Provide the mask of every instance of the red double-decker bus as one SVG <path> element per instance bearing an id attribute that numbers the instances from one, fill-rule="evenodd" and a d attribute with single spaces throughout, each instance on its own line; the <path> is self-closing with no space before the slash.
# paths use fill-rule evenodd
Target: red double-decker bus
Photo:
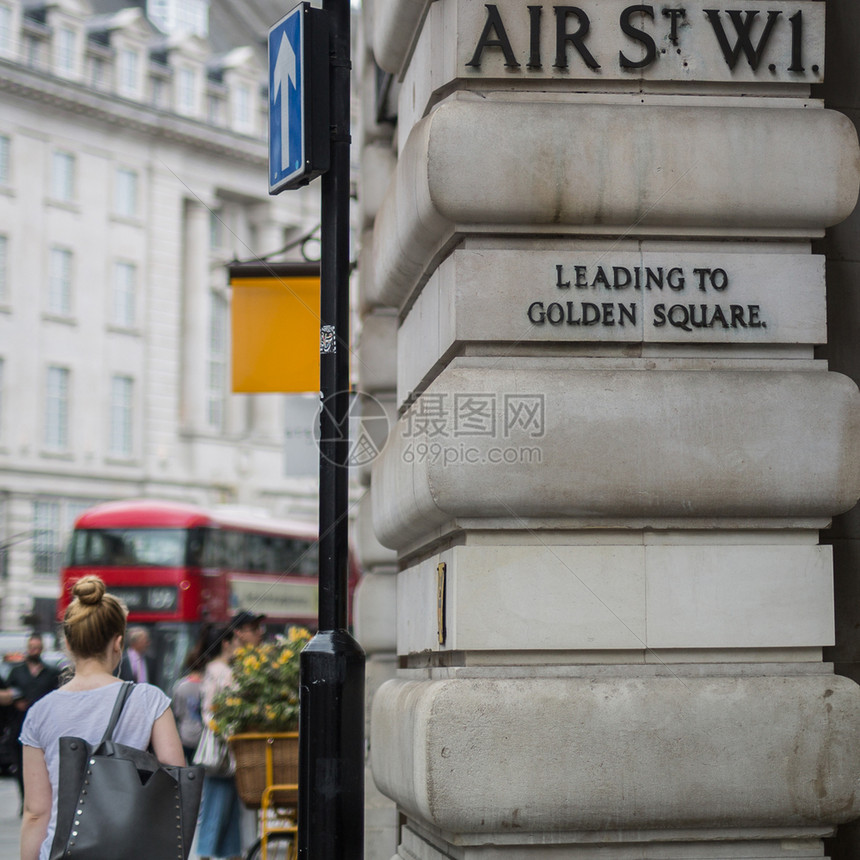
<path id="1" fill-rule="evenodd" d="M 317 526 L 233 511 L 208 510 L 192 505 L 165 501 L 139 500 L 106 503 L 93 507 L 76 520 L 62 576 L 58 615 L 61 619 L 69 603 L 72 584 L 84 575 L 95 574 L 102 578 L 109 591 L 124 601 L 129 610 L 129 623 L 149 627 L 157 665 L 156 682 L 166 691 L 181 674 L 182 663 L 203 622 L 224 623 L 240 608 L 266 615 L 267 628 L 282 632 L 288 625 L 299 624 L 314 630 L 317 622 L 318 576 Z M 349 572 L 350 602 L 360 574 L 356 560 L 350 553 Z"/>

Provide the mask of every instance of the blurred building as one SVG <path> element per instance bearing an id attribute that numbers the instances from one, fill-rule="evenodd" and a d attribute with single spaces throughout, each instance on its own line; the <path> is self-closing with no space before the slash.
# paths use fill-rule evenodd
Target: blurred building
<path id="1" fill-rule="evenodd" d="M 275 259 L 298 258 L 299 248 L 275 254 L 319 224 L 316 188 L 270 198 L 267 192 L 265 32 L 281 13 L 265 3 L 197 0 L 154 0 L 134 5 L 118 0 L 63 0 L 44 2 L 0 1 L 0 628 L 19 628 L 26 613 L 43 625 L 52 617 L 65 538 L 77 513 L 100 500 L 142 496 L 249 505 L 277 514 L 313 512 L 316 467 L 310 429 L 316 402 L 275 395 L 231 395 L 229 384 L 229 297 L 225 263 L 273 254 Z"/>

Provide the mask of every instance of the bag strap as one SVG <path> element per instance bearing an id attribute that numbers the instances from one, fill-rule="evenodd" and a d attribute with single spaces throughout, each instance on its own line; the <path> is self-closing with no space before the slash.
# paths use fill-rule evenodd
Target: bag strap
<path id="1" fill-rule="evenodd" d="M 131 681 L 124 681 L 121 685 L 104 735 L 102 739 L 102 743 L 111 740 L 113 732 L 119 719 L 124 706 L 135 684 Z"/>

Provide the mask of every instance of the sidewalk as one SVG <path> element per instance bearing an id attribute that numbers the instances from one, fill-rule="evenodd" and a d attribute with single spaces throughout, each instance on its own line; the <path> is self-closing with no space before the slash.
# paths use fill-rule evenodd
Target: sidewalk
<path id="1" fill-rule="evenodd" d="M 18 860 L 20 844 L 20 818 L 18 814 L 20 804 L 17 784 L 14 778 L 0 778 L 0 860 Z"/>

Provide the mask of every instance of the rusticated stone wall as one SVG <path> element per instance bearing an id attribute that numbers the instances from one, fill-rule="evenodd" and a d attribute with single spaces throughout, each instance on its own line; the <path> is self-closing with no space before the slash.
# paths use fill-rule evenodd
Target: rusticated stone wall
<path id="1" fill-rule="evenodd" d="M 363 520 L 396 556 L 395 619 L 366 611 L 369 630 L 393 643 L 390 679 L 373 690 L 369 755 L 375 784 L 401 816 L 380 821 L 369 857 L 704 860 L 846 857 L 852 830 L 833 840 L 834 829 L 860 816 L 860 690 L 846 669 L 857 649 L 840 595 L 852 586 L 853 514 L 821 539 L 832 518 L 853 509 L 860 492 L 860 411 L 852 291 L 860 158 L 854 88 L 827 89 L 856 62 L 843 47 L 858 18 L 850 5 L 791 0 L 659 5 L 593 0 L 576 5 L 377 0 L 363 9 L 363 101 L 380 118 L 376 93 L 396 102 L 396 124 L 377 134 L 364 121 L 363 231 L 360 273 L 365 332 L 396 327 L 388 392 L 393 423 L 387 446 L 372 468 Z"/>

